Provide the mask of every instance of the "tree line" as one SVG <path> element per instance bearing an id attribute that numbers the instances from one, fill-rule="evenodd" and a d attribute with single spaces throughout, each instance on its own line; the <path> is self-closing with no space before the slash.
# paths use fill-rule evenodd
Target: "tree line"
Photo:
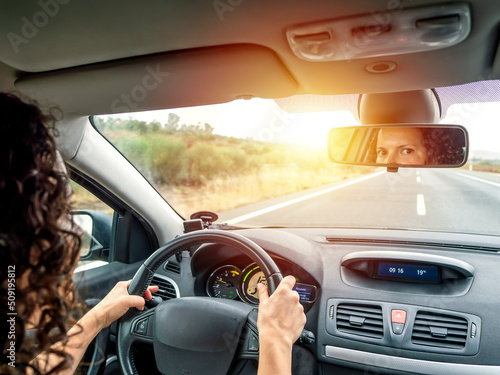
<path id="1" fill-rule="evenodd" d="M 325 150 L 312 147 L 258 141 L 251 138 L 242 139 L 214 134 L 214 129 L 209 123 L 192 125 L 180 124 L 180 116 L 170 112 L 167 123 L 163 124 L 157 121 L 148 122 L 132 119 L 94 118 L 95 127 L 104 135 L 148 178 L 157 184 L 175 186 L 185 185 L 200 186 L 215 178 L 256 173 L 265 168 L 269 169 L 286 168 L 299 175 L 304 170 L 317 172 L 333 169 Z"/>

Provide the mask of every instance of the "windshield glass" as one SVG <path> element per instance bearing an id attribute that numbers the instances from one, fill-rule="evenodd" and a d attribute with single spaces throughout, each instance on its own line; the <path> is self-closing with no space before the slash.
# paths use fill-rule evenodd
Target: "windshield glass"
<path id="1" fill-rule="evenodd" d="M 465 125 L 469 133 L 470 146 L 469 163 L 458 169 L 400 168 L 398 173 L 389 173 L 383 168 L 361 166 L 335 165 L 329 161 L 326 148 L 328 131 L 333 127 L 359 124 L 350 111 L 332 111 L 297 113 L 285 112 L 274 100 L 252 99 L 207 106 L 93 117 L 97 129 L 136 166 L 180 215 L 187 219 L 196 211 L 213 211 L 219 215 L 218 223 L 243 226 L 329 227 L 397 228 L 467 233 L 497 234 L 500 225 L 498 191 L 500 187 L 500 127 L 494 125 L 500 107 L 499 103 L 461 104 L 451 105 L 441 123 Z"/>

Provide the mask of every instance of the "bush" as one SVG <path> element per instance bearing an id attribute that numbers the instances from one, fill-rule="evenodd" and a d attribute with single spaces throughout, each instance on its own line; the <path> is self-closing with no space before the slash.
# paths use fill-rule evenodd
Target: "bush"
<path id="1" fill-rule="evenodd" d="M 158 135 L 158 136 L 150 138 L 151 150 L 151 161 L 153 177 L 157 183 L 162 184 L 175 185 L 180 183 L 184 177 L 185 171 L 184 154 L 187 148 L 186 144 L 180 139 L 173 137 Z"/>
<path id="2" fill-rule="evenodd" d="M 150 145 L 148 141 L 143 137 L 136 136 L 132 138 L 127 136 L 122 137 L 117 137 L 113 142 L 116 148 L 122 152 L 133 165 L 139 170 L 144 173 L 150 169 Z"/>
<path id="3" fill-rule="evenodd" d="M 247 167 L 248 163 L 247 162 L 248 158 L 244 151 L 239 148 L 233 148 L 235 147 L 229 148 L 223 148 L 222 153 L 223 157 L 227 160 L 225 164 L 227 169 L 223 172 L 234 174 L 232 173 L 241 174 L 245 174 L 247 171 Z"/>
<path id="4" fill-rule="evenodd" d="M 197 143 L 186 151 L 186 160 L 188 168 L 188 177 L 191 182 L 196 185 L 200 185 L 207 181 L 224 174 L 231 173 L 233 162 L 230 157 L 226 148 L 204 143 Z"/>
<path id="5" fill-rule="evenodd" d="M 300 169 L 306 171 L 319 172 L 326 169 L 331 169 L 332 164 L 329 160 L 328 155 L 326 150 L 321 149 L 305 148 L 307 149 L 297 150 L 294 156 L 294 163 L 298 165 Z"/>

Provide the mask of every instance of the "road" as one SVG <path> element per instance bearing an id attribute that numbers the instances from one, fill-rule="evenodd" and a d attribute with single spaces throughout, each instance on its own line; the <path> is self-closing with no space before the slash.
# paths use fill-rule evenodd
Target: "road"
<path id="1" fill-rule="evenodd" d="M 500 175 L 462 170 L 442 169 L 401 169 L 398 173 L 379 172 L 308 191 L 244 207 L 222 213 L 219 222 L 237 225 L 266 226 L 314 226 L 423 229 L 452 232 L 489 234 L 498 235 L 500 231 Z"/>

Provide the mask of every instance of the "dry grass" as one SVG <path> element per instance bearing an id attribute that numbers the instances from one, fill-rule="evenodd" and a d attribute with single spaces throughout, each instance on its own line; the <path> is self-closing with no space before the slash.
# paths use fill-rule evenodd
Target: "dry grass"
<path id="1" fill-rule="evenodd" d="M 206 210 L 221 212 L 249 204 L 327 184 L 366 173 L 371 172 L 370 168 L 359 168 L 332 164 L 331 168 L 318 171 L 308 171 L 301 170 L 295 166 L 280 167 L 270 166 L 265 166 L 253 174 L 219 177 L 207 182 L 202 186 L 194 187 L 183 186 L 178 187 L 158 186 L 158 191 L 182 217 L 187 218 L 196 211 Z M 80 186 L 73 184 L 74 195 L 73 200 L 75 209 L 84 209 L 101 210 L 112 215 L 114 211 L 96 197 Z"/>
<path id="2" fill-rule="evenodd" d="M 463 167 L 469 170 L 486 172 L 495 173 L 500 173 L 500 165 L 479 164 L 469 164 Z"/>
<path id="3" fill-rule="evenodd" d="M 105 212 L 112 216 L 114 211 L 113 209 L 104 203 L 98 198 L 84 188 L 77 184 L 71 181 L 73 192 L 72 202 L 74 210 L 96 210 Z"/>
<path id="4" fill-rule="evenodd" d="M 264 167 L 259 172 L 249 175 L 220 177 L 208 182 L 203 187 L 161 188 L 158 190 L 183 218 L 188 218 L 191 214 L 197 211 L 206 210 L 221 212 L 249 204 L 327 184 L 372 171 L 367 169 L 341 166 L 334 166 L 330 169 L 318 172 L 304 171 L 292 167 L 282 168 Z"/>

